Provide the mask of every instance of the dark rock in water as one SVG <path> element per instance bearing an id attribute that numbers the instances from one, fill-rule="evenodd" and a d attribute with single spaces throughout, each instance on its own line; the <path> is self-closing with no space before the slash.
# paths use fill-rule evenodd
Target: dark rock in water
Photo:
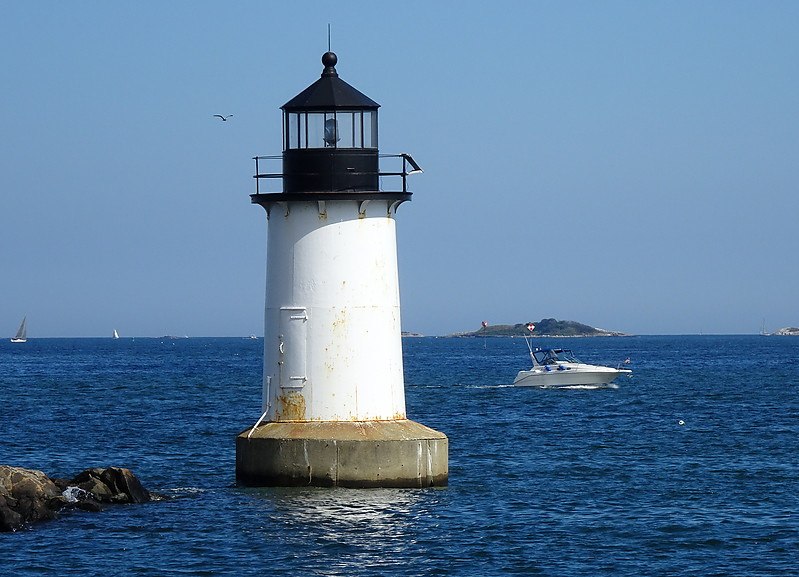
<path id="1" fill-rule="evenodd" d="M 144 489 L 139 481 L 129 469 L 112 467 L 107 469 L 98 468 L 88 469 L 82 472 L 73 479 L 70 484 L 91 493 L 100 503 L 142 503 L 150 501 L 150 496 L 148 491 Z"/>
<path id="2" fill-rule="evenodd" d="M 129 469 L 113 467 L 87 469 L 71 480 L 52 479 L 40 471 L 4 465 L 0 465 L 0 531 L 12 531 L 27 523 L 53 519 L 57 517 L 59 512 L 66 509 L 77 509 L 87 511 L 100 511 L 103 504 L 144 503 L 151 500 L 151 496 Z"/>
<path id="3" fill-rule="evenodd" d="M 0 466 L 0 531 L 9 531 L 27 522 L 33 522 L 52 519 L 56 517 L 59 508 L 57 504 L 61 494 L 57 486 L 43 472 L 7 466 Z"/>
<path id="4" fill-rule="evenodd" d="M 16 505 L 16 501 L 12 499 L 10 503 L 3 495 L 0 495 L 0 531 L 8 531 L 21 524 L 22 524 L 22 516 L 11 508 L 14 505 Z"/>

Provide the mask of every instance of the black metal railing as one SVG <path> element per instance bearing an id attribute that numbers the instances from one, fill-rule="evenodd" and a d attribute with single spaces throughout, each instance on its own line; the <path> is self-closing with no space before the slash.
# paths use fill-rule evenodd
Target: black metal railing
<path id="1" fill-rule="evenodd" d="M 380 191 L 384 191 L 382 183 L 383 177 L 397 177 L 401 178 L 402 184 L 402 192 L 407 194 L 407 176 L 423 171 L 410 155 L 406 153 L 398 154 L 382 154 L 378 155 L 379 159 L 401 159 L 401 169 L 398 165 L 394 170 L 383 171 L 379 167 L 377 175 L 380 179 Z M 272 165 L 282 161 L 282 155 L 271 155 L 267 156 L 259 156 L 253 157 L 255 164 L 255 173 L 253 177 L 256 183 L 256 190 L 255 194 L 263 194 L 278 193 L 283 191 L 273 191 L 261 190 L 261 180 L 279 179 L 282 180 L 285 175 L 281 172 L 261 172 L 261 168 L 267 169 L 268 165 Z"/>

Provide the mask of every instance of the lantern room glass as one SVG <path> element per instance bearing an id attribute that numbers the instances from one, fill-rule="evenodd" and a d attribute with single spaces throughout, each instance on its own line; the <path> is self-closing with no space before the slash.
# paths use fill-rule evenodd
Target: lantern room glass
<path id="1" fill-rule="evenodd" d="M 285 133 L 284 150 L 314 148 L 334 148 L 357 149 L 378 147 L 377 130 L 377 110 L 337 110 L 335 111 L 311 112 L 307 111 L 293 112 L 284 112 L 284 121 Z"/>

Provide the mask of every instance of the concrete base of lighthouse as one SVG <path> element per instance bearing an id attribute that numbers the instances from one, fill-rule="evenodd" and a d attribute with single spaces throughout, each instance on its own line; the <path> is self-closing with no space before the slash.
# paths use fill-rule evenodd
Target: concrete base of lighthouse
<path id="1" fill-rule="evenodd" d="M 386 421 L 332 422 L 270 422 L 242 432 L 236 439 L 236 477 L 239 484 L 247 486 L 336 486 L 357 488 L 378 487 L 399 487 L 416 488 L 447 485 L 448 479 L 448 438 L 441 433 L 409 419 Z"/>

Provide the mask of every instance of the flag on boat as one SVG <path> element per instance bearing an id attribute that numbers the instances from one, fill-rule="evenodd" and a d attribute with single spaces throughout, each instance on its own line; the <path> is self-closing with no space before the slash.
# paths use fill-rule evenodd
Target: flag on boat
<path id="1" fill-rule="evenodd" d="M 482 328 L 486 328 L 488 326 L 488 322 L 486 321 L 482 321 Z"/>
<path id="2" fill-rule="evenodd" d="M 532 333 L 534 330 L 535 326 L 533 323 L 529 322 L 526 326 L 527 330 Z"/>

